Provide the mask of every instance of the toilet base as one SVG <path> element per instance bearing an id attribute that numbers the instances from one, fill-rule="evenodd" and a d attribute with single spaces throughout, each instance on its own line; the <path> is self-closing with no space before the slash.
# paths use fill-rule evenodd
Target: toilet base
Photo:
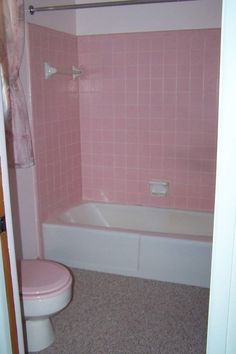
<path id="1" fill-rule="evenodd" d="M 37 352 L 42 350 L 46 348 L 51 345 L 54 341 L 55 336 L 54 335 L 54 331 L 50 318 L 41 318 L 43 319 L 39 319 L 35 320 L 35 319 L 26 320 L 27 347 L 29 353 L 30 352 Z"/>

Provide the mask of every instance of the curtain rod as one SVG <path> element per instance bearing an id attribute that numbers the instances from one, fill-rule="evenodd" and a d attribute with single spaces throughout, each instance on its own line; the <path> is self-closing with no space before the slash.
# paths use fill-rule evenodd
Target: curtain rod
<path id="1" fill-rule="evenodd" d="M 32 16 L 35 12 L 49 11 L 60 10 L 83 9 L 89 8 L 108 7 L 113 6 L 134 5 L 144 4 L 155 3 L 163 3 L 174 2 L 193 1 L 197 1 L 195 0 L 116 0 L 118 1 L 113 1 L 89 3 L 76 4 L 66 5 L 56 5 L 41 7 L 35 7 L 32 5 L 29 6 L 29 11 Z"/>

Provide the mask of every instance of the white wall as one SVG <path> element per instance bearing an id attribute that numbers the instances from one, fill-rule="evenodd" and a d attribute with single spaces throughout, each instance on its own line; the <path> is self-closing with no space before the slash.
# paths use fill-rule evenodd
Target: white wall
<path id="1" fill-rule="evenodd" d="M 220 28 L 222 0 L 197 0 L 186 2 L 152 4 L 112 7 L 71 10 L 43 12 L 38 12 L 33 15 L 29 15 L 28 6 L 32 5 L 36 7 L 52 5 L 71 4 L 76 3 L 99 2 L 102 0 L 29 0 L 25 0 L 26 21 L 32 23 L 68 33 L 80 35 L 110 33 L 143 32 L 151 31 L 183 29 L 210 28 Z"/>
<path id="2" fill-rule="evenodd" d="M 74 34 L 76 33 L 76 14 L 74 10 L 62 11 L 39 12 L 34 14 L 35 15 L 30 15 L 28 9 L 29 5 L 32 5 L 36 7 L 44 6 L 55 5 L 74 4 L 74 0 L 25 0 L 25 14 L 26 22 L 31 23 L 38 25 L 47 27 L 56 30 L 67 33 Z"/>
<path id="3" fill-rule="evenodd" d="M 22 169 L 17 169 L 10 171 L 11 193 L 13 207 L 14 225 L 14 229 L 17 239 L 20 239 L 20 243 L 16 244 L 16 253 L 25 259 L 36 258 L 42 255 L 41 250 L 41 245 L 39 235 L 39 229 L 37 213 L 37 199 L 35 183 L 35 166 Z M 26 27 L 26 35 L 25 48 L 20 71 L 20 77 L 23 86 L 29 113 L 30 123 L 32 124 L 31 94 L 30 87 L 29 56 L 28 50 L 27 29 Z"/>
<path id="4" fill-rule="evenodd" d="M 99 8 L 76 10 L 76 35 L 111 33 L 142 32 L 164 30 L 186 29 L 209 28 L 219 28 L 221 20 L 221 8 L 222 0 L 196 0 L 196 1 L 139 5 Z M 76 2 L 96 2 L 92 0 L 85 1 L 81 0 Z"/>
<path id="5" fill-rule="evenodd" d="M 236 354 L 236 243 L 236 166 L 235 162 L 236 140 L 236 122 L 235 118 L 236 114 L 235 96 L 236 88 L 236 43 L 235 39 L 236 31 L 236 23 L 235 18 L 236 8 L 236 4 L 235 0 L 224 0 L 223 13 L 221 47 L 220 97 L 219 102 L 219 123 L 216 186 L 215 218 L 214 227 L 211 282 L 208 330 L 208 337 L 207 354 Z"/>
<path id="6" fill-rule="evenodd" d="M 39 236 L 37 220 L 38 220 L 36 210 L 36 200 L 34 182 L 35 182 L 34 171 L 35 167 L 28 168 L 20 169 L 15 170 L 15 177 L 10 179 L 11 187 L 14 191 L 14 197 L 17 198 L 15 205 L 12 205 L 13 216 L 16 217 L 16 223 L 14 222 L 15 240 L 20 238 L 20 246 L 19 244 L 19 240 L 16 243 L 16 252 L 19 253 L 19 249 L 20 247 L 21 257 L 25 259 L 32 258 L 37 258 L 41 253 L 39 243 Z"/>

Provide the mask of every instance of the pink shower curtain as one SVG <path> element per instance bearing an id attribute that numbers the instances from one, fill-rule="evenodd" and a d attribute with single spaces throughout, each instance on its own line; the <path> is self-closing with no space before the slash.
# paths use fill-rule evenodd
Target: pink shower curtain
<path id="1" fill-rule="evenodd" d="M 23 0 L 0 0 L 0 72 L 3 91 L 3 102 L 7 144 L 8 156 L 10 165 L 20 168 L 31 167 L 34 163 L 32 144 L 28 114 L 24 94 L 19 77 L 19 72 L 24 46 L 24 11 Z"/>

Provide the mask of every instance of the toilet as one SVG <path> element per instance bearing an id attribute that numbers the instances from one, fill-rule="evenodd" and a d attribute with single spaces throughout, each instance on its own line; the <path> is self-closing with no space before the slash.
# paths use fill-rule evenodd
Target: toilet
<path id="1" fill-rule="evenodd" d="M 20 290 L 26 326 L 27 346 L 28 352 L 37 352 L 44 349 L 53 343 L 54 339 L 54 332 L 50 318 L 53 315 L 65 308 L 70 301 L 72 296 L 72 276 L 68 269 L 64 266 L 55 262 L 47 260 L 38 260 L 22 260 L 21 263 Z"/>

